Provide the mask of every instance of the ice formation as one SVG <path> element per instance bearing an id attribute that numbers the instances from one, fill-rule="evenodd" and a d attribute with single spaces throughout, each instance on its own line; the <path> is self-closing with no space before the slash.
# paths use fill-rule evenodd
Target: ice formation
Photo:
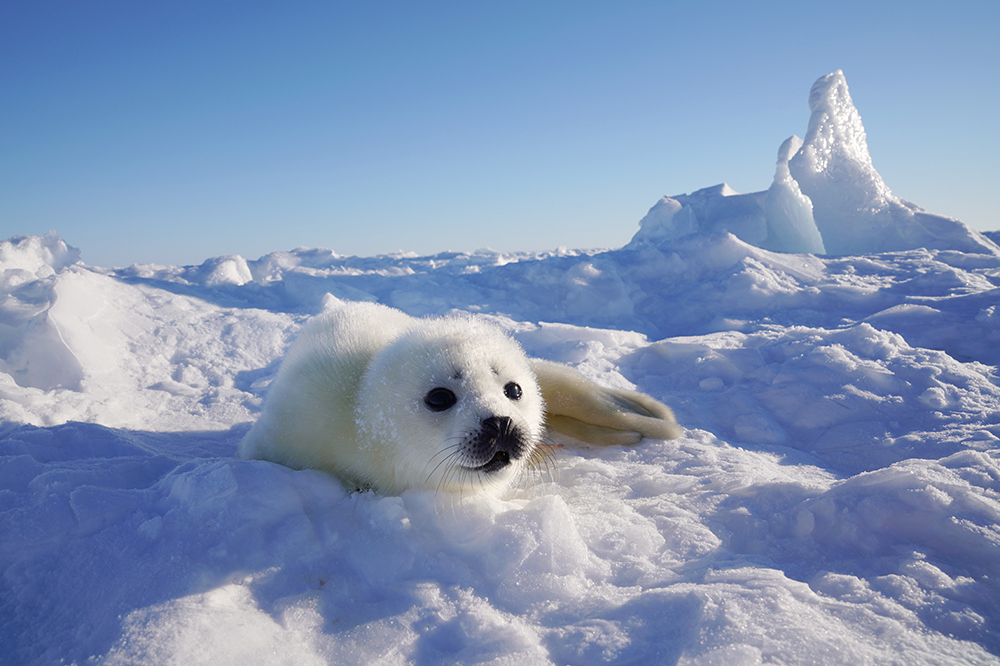
<path id="1" fill-rule="evenodd" d="M 873 166 L 861 118 L 851 99 L 844 74 L 839 70 L 817 80 L 809 94 L 810 119 L 804 142 L 794 135 L 780 147 L 774 181 L 767 192 L 740 195 L 724 184 L 685 195 L 662 198 L 642 220 L 633 244 L 656 244 L 694 233 L 727 232 L 760 247 L 774 251 L 842 255 L 909 250 L 922 247 L 977 253 L 1000 254 L 1000 248 L 983 234 L 954 219 L 926 212 L 918 206 L 894 196 Z"/>
<path id="2" fill-rule="evenodd" d="M 764 248 L 782 252 L 799 253 L 826 254 L 824 242 L 813 216 L 812 200 L 801 192 L 798 182 L 790 175 L 789 160 L 801 149 L 803 142 L 799 137 L 793 135 L 782 144 L 778 152 L 778 158 L 774 180 L 766 195 L 764 209 L 764 217 L 767 225 L 768 235 L 759 245 Z"/>

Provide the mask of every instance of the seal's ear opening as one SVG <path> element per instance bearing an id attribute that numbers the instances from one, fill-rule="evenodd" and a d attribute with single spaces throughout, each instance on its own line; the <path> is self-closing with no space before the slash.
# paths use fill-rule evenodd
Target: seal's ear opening
<path id="1" fill-rule="evenodd" d="M 424 403 L 431 411 L 438 412 L 442 412 L 447 410 L 454 406 L 457 402 L 457 397 L 454 392 L 447 388 L 441 387 L 437 387 L 430 390 L 424 397 Z"/>

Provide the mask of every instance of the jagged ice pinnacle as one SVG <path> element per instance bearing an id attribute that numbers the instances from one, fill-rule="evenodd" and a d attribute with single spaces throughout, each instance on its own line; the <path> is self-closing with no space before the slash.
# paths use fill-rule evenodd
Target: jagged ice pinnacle
<path id="1" fill-rule="evenodd" d="M 644 217 L 629 246 L 661 245 L 693 233 L 732 233 L 744 241 L 769 250 L 785 252 L 842 255 L 903 251 L 922 247 L 975 253 L 1000 254 L 1000 247 L 959 220 L 929 213 L 912 203 L 894 196 L 872 164 L 862 119 L 852 101 L 843 72 L 839 70 L 816 80 L 809 94 L 810 119 L 804 141 L 793 135 L 780 146 L 773 184 L 766 192 L 739 194 L 724 184 L 699 190 L 691 194 L 663 198 Z"/>

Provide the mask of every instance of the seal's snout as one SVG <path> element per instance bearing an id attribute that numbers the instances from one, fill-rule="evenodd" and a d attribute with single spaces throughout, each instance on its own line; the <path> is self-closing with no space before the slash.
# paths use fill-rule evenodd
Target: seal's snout
<path id="1" fill-rule="evenodd" d="M 481 426 L 481 439 L 491 444 L 498 453 L 505 453 L 514 459 L 520 458 L 524 452 L 524 439 L 520 431 L 509 417 L 498 417 L 492 416 L 483 420 Z"/>
<path id="2" fill-rule="evenodd" d="M 481 424 L 484 434 L 488 432 L 499 436 L 508 432 L 514 427 L 512 419 L 508 417 L 503 417 L 491 416 L 482 420 Z"/>
<path id="3" fill-rule="evenodd" d="M 524 456 L 527 448 L 524 437 L 521 431 L 509 417 L 500 417 L 492 416 L 481 420 L 479 432 L 473 444 L 471 455 L 476 461 L 483 461 L 472 469 L 486 473 L 496 472 L 509 466 L 513 460 L 517 460 Z"/>

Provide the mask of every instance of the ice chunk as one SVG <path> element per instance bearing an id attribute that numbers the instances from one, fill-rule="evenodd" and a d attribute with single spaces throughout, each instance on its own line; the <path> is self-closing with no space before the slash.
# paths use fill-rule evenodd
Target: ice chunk
<path id="1" fill-rule="evenodd" d="M 768 236 L 762 244 L 763 248 L 783 252 L 825 254 L 826 251 L 822 237 L 813 218 L 813 209 L 811 200 L 801 192 L 798 184 L 791 176 L 788 164 L 790 158 L 801 148 L 803 141 L 797 136 L 793 135 L 779 147 L 777 164 L 774 180 L 766 195 L 765 204 L 765 213 L 768 229 Z"/>
<path id="2" fill-rule="evenodd" d="M 45 389 L 76 388 L 83 375 L 80 363 L 64 343 L 61 329 L 46 312 L 55 300 L 54 285 L 55 276 L 66 268 L 79 262 L 80 251 L 67 245 L 58 234 L 51 232 L 43 236 L 19 236 L 0 242 L 0 371 L 9 374 L 17 384 Z"/>
<path id="3" fill-rule="evenodd" d="M 731 233 L 746 242 L 760 246 L 768 236 L 767 224 L 764 213 L 764 192 L 745 194 L 737 193 L 726 182 L 687 194 L 665 197 L 653 207 L 640 222 L 640 229 L 630 244 L 633 248 L 642 245 L 659 245 L 695 233 Z"/>
<path id="4" fill-rule="evenodd" d="M 0 242 L 0 271 L 15 270 L 23 270 L 37 277 L 43 277 L 59 271 L 67 266 L 77 263 L 80 259 L 80 250 L 69 246 L 56 232 L 50 232 L 42 236 L 18 236 Z"/>
<path id="5" fill-rule="evenodd" d="M 923 248 L 1000 255 L 1000 247 L 988 237 L 954 219 L 928 213 L 920 207 L 894 196 L 873 166 L 861 118 L 852 101 L 841 70 L 820 78 L 812 88 L 809 100 L 811 115 L 805 141 L 793 136 L 781 145 L 773 183 L 768 191 L 740 195 L 724 183 L 689 194 L 663 198 L 646 215 L 628 247 L 660 246 L 695 233 L 731 233 L 743 241 L 766 249 L 783 252 L 846 255 L 899 251 Z"/>
<path id="6" fill-rule="evenodd" d="M 54 232 L 50 232 L 43 236 L 18 236 L 0 242 L 0 293 L 11 291 L 23 283 L 49 277 L 80 260 L 80 251 L 66 244 L 60 236 Z"/>
<path id="7" fill-rule="evenodd" d="M 930 214 L 915 205 L 895 197 L 874 167 L 867 147 L 866 134 L 859 114 L 852 101 L 843 72 L 839 70 L 815 81 L 809 96 L 811 115 L 804 144 L 788 162 L 789 171 L 804 195 L 812 201 L 814 219 L 828 253 L 839 255 L 908 250 L 922 247 L 994 254 L 1000 253 L 1000 248 L 982 235 L 955 219 Z"/>
<path id="8" fill-rule="evenodd" d="M 700 222 L 701 230 L 713 233 L 731 233 L 746 242 L 760 246 L 767 236 L 767 228 L 763 206 L 764 192 L 740 194 L 724 183 L 711 187 L 702 189 L 687 195 L 676 197 L 683 204 L 691 207 Z"/>
<path id="9" fill-rule="evenodd" d="M 199 282 L 208 286 L 216 286 L 230 284 L 239 286 L 251 282 L 253 278 L 249 267 L 245 259 L 238 255 L 226 255 L 205 260 L 197 270 Z"/>
<path id="10" fill-rule="evenodd" d="M 665 195 L 640 221 L 640 229 L 633 238 L 632 243 L 656 245 L 695 233 L 698 229 L 698 222 L 690 207 L 685 207 L 675 198 Z"/>
<path id="11" fill-rule="evenodd" d="M 803 142 L 797 137 L 792 137 L 781 146 L 774 182 L 768 191 L 742 194 L 724 183 L 687 194 L 663 197 L 640 222 L 640 229 L 630 244 L 633 248 L 643 245 L 661 245 L 695 233 L 731 233 L 744 242 L 773 251 L 825 254 L 823 241 L 813 219 L 811 202 L 800 190 L 788 170 L 788 160 Z"/>

